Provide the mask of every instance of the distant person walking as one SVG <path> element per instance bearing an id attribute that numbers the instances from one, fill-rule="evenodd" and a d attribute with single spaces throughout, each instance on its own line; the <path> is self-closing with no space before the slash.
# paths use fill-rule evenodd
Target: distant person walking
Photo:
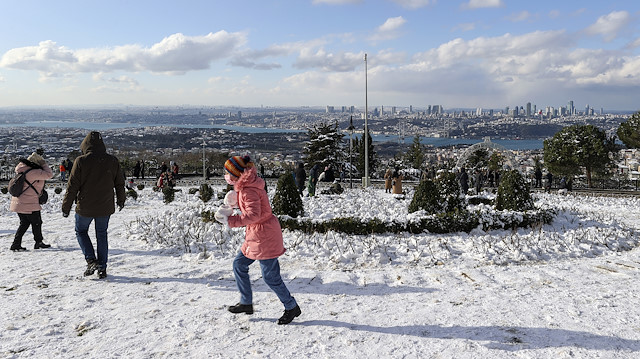
<path id="1" fill-rule="evenodd" d="M 66 167 L 64 165 L 64 161 L 59 165 L 60 179 L 60 180 L 64 182 L 66 179 Z"/>
<path id="2" fill-rule="evenodd" d="M 403 176 L 402 175 L 399 167 L 395 167 L 395 169 L 391 177 L 392 179 L 392 194 L 403 194 L 402 183 Z"/>
<path id="3" fill-rule="evenodd" d="M 98 271 L 98 277 L 103 278 L 107 277 L 108 245 L 107 233 L 110 216 L 115 212 L 114 197 L 114 189 L 118 208 L 121 210 L 124 206 L 125 202 L 124 176 L 118 159 L 114 156 L 107 153 L 101 134 L 96 131 L 92 131 L 85 138 L 80 146 L 82 155 L 76 158 L 69 179 L 62 205 L 63 216 L 68 217 L 72 206 L 75 202 L 75 232 L 80 247 L 84 255 L 87 265 L 84 275 L 89 276 Z M 88 233 L 89 226 L 94 220 L 97 246 L 97 256 Z"/>
<path id="4" fill-rule="evenodd" d="M 303 193 L 306 181 L 306 173 L 304 167 L 304 165 L 301 161 L 298 165 L 298 166 L 294 172 L 295 176 L 295 182 L 301 196 L 303 196 Z"/>
<path id="5" fill-rule="evenodd" d="M 542 186 L 542 172 L 540 167 L 536 167 L 534 175 L 535 177 L 535 188 L 541 188 Z"/>
<path id="6" fill-rule="evenodd" d="M 140 177 L 141 165 L 140 161 L 138 160 L 135 165 L 133 171 L 133 175 L 137 180 Z"/>
<path id="7" fill-rule="evenodd" d="M 392 187 L 392 180 L 391 175 L 392 177 L 393 172 L 391 168 L 388 168 L 384 175 L 385 185 L 385 193 L 391 193 Z"/>
<path id="8" fill-rule="evenodd" d="M 468 174 L 466 171 L 465 167 L 462 167 L 461 170 L 459 177 L 459 181 L 460 189 L 462 193 L 462 195 L 467 195 L 469 187 L 468 183 L 469 179 Z"/>
<path id="9" fill-rule="evenodd" d="M 26 159 L 21 159 L 15 169 L 15 174 L 27 172 L 25 175 L 24 192 L 18 197 L 11 197 L 10 210 L 17 213 L 20 220 L 20 224 L 17 230 L 12 244 L 9 250 L 16 251 L 26 251 L 26 248 L 22 247 L 22 239 L 30 225 L 31 227 L 35 242 L 34 249 L 48 248 L 51 246 L 43 242 L 42 228 L 41 207 L 39 201 L 39 197 L 43 190 L 45 185 L 45 180 L 53 178 L 53 171 L 39 154 L 34 152 Z"/>
<path id="10" fill-rule="evenodd" d="M 273 215 L 263 179 L 258 176 L 256 167 L 249 156 L 234 156 L 225 162 L 225 179 L 229 184 L 234 186 L 234 193 L 225 198 L 225 205 L 218 210 L 215 215 L 216 220 L 231 227 L 246 227 L 245 240 L 233 263 L 233 269 L 236 282 L 240 295 L 240 302 L 227 308 L 233 314 L 254 314 L 251 283 L 249 273 L 249 266 L 257 260 L 260 264 L 263 279 L 270 289 L 274 291 L 284 306 L 284 313 L 276 322 L 280 325 L 287 324 L 302 313 L 300 308 L 283 281 L 281 277 L 278 257 L 285 253 L 281 226 L 277 218 Z M 234 207 L 240 208 L 240 215 L 231 215 Z"/>
<path id="11" fill-rule="evenodd" d="M 309 196 L 312 197 L 315 195 L 316 187 L 318 181 L 319 173 L 318 173 L 320 166 L 316 163 L 309 172 L 308 187 Z"/>

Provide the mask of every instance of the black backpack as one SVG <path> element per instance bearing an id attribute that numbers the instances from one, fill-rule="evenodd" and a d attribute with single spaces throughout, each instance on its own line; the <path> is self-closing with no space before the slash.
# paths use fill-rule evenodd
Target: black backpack
<path id="1" fill-rule="evenodd" d="M 8 192 L 14 197 L 18 197 L 26 190 L 24 186 L 25 182 L 38 193 L 30 182 L 26 181 L 26 174 L 34 168 L 31 168 L 23 172 L 17 173 L 9 182 L 8 188 Z"/>

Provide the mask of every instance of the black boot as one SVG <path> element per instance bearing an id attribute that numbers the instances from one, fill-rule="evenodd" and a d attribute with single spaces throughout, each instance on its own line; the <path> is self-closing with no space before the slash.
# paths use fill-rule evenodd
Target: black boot
<path id="1" fill-rule="evenodd" d="M 49 248 L 52 246 L 41 241 L 39 241 L 35 243 L 34 248 L 35 249 L 44 249 Z"/>
<path id="2" fill-rule="evenodd" d="M 89 276 L 93 275 L 98 268 L 98 264 L 97 260 L 87 260 L 87 267 L 84 273 L 84 276 Z"/>
<path id="3" fill-rule="evenodd" d="M 99 279 L 103 279 L 107 277 L 107 274 L 106 269 L 98 269 L 98 277 Z"/>
<path id="4" fill-rule="evenodd" d="M 15 242 L 11 245 L 10 250 L 16 252 L 20 252 L 27 251 L 27 249 L 21 246 L 21 243 L 20 243 Z"/>
<path id="5" fill-rule="evenodd" d="M 300 308 L 297 304 L 293 309 L 289 310 L 285 310 L 283 316 L 278 319 L 277 323 L 278 325 L 289 324 L 294 318 L 299 316 L 300 314 L 301 316 L 301 310 Z"/>
<path id="6" fill-rule="evenodd" d="M 231 306 L 228 307 L 228 311 L 235 314 L 242 313 L 249 314 L 253 314 L 253 308 L 252 304 L 242 304 L 238 303 L 238 304 Z"/>

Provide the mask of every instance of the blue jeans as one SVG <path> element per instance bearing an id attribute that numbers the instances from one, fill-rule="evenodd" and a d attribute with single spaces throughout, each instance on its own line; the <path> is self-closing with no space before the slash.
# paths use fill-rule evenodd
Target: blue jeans
<path id="1" fill-rule="evenodd" d="M 107 232 L 110 216 L 98 217 L 85 217 L 75 213 L 75 230 L 77 239 L 81 249 L 87 261 L 92 260 L 96 260 L 96 254 L 90 238 L 89 237 L 88 230 L 91 222 L 95 220 L 95 230 L 97 246 L 97 258 L 99 269 L 107 269 L 108 249 Z"/>
<path id="2" fill-rule="evenodd" d="M 296 307 L 297 303 L 290 293 L 283 281 L 280 274 L 280 268 L 278 258 L 264 260 L 259 260 L 261 268 L 263 279 L 268 286 L 275 292 L 279 299 L 283 304 L 286 310 L 290 310 Z M 245 257 L 241 251 L 240 251 L 234 260 L 233 265 L 233 269 L 238 289 L 241 294 L 240 304 L 252 304 L 252 290 L 249 275 L 249 267 L 255 260 Z"/>

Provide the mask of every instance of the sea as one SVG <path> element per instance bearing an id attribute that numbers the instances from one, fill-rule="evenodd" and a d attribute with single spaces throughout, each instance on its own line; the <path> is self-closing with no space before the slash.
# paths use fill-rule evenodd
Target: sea
<path id="1" fill-rule="evenodd" d="M 165 124 L 144 123 L 146 124 L 132 123 L 100 122 L 66 121 L 28 121 L 19 125 L 13 124 L 0 124 L 0 127 L 28 127 L 51 128 L 73 128 L 99 131 L 116 129 L 154 127 L 159 126 L 183 128 L 190 128 L 223 129 L 247 133 L 295 133 L 306 132 L 306 130 L 273 128 L 264 128 L 258 127 L 216 124 L 212 125 Z M 491 142 L 498 144 L 510 150 L 542 150 L 543 146 L 543 140 L 539 139 L 491 139 Z M 421 137 L 421 143 L 425 145 L 430 145 L 436 147 L 445 147 L 457 145 L 471 145 L 485 141 L 481 139 L 450 138 L 442 137 Z M 381 143 L 386 142 L 402 142 L 407 144 L 412 143 L 413 138 L 405 138 L 401 139 L 396 135 L 371 134 L 373 141 Z M 354 134 L 354 138 L 359 136 Z"/>

